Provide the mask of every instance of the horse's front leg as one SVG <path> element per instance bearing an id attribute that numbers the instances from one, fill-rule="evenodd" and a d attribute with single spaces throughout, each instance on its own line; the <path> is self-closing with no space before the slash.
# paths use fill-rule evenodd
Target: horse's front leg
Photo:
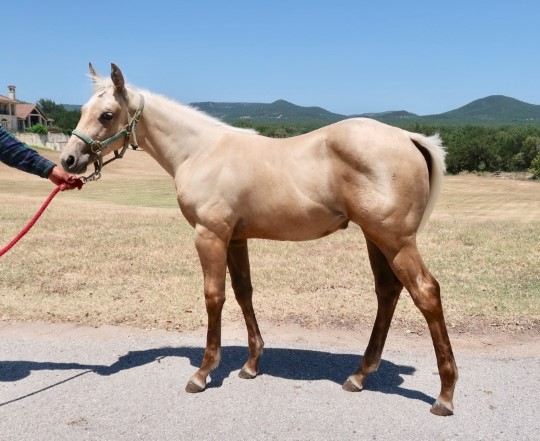
<path id="1" fill-rule="evenodd" d="M 239 373 L 240 378 L 251 379 L 257 376 L 259 361 L 263 351 L 264 343 L 259 330 L 252 302 L 252 296 L 253 290 L 251 282 L 250 269 L 247 240 L 231 240 L 228 251 L 228 265 L 232 286 L 238 303 L 242 310 L 248 332 L 249 354 L 249 358 Z"/>
<path id="2" fill-rule="evenodd" d="M 192 393 L 201 392 L 206 388 L 207 375 L 218 366 L 221 356 L 221 318 L 222 310 L 225 300 L 225 285 L 227 262 L 227 251 L 228 241 L 219 237 L 211 231 L 201 226 L 197 226 L 195 243 L 202 267 L 204 278 L 204 291 L 208 320 L 207 341 L 204 356 L 200 368 L 190 379 L 186 387 L 186 391 Z"/>

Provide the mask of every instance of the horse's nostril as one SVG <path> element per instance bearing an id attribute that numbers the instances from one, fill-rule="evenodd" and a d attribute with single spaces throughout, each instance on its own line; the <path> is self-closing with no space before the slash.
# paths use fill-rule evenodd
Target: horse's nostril
<path id="1" fill-rule="evenodd" d="M 69 155 L 65 162 L 68 167 L 70 167 L 74 165 L 75 161 L 75 157 L 73 155 Z"/>

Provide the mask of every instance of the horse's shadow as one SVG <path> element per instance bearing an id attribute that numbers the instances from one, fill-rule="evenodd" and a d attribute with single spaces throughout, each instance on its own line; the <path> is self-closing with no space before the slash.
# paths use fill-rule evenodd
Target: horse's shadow
<path id="1" fill-rule="evenodd" d="M 361 360 L 358 355 L 300 349 L 266 348 L 261 361 L 261 375 L 265 375 L 292 380 L 307 381 L 327 380 L 341 385 L 350 373 L 356 370 Z M 110 376 L 125 370 L 142 366 L 169 357 L 188 358 L 192 366 L 198 366 L 204 354 L 204 348 L 196 347 L 164 347 L 139 351 L 131 351 L 121 357 L 111 365 L 91 365 L 75 363 L 66 363 L 23 361 L 0 361 L 0 382 L 12 382 L 21 380 L 29 376 L 32 371 L 49 370 L 81 370 L 85 371 L 59 383 L 45 388 L 45 390 L 89 372 L 104 376 Z M 403 375 L 413 375 L 415 371 L 414 367 L 395 364 L 386 360 L 382 360 L 378 371 L 372 374 L 367 381 L 364 389 L 389 394 L 395 394 L 431 404 L 436 400 L 422 392 L 403 388 Z M 240 370 L 247 356 L 247 348 L 239 346 L 223 346 L 220 366 L 211 375 L 211 382 L 206 386 L 209 388 L 220 387 L 233 371 Z M 37 391 L 26 396 L 41 392 Z M 0 403 L 1 406 L 9 403 Z"/>

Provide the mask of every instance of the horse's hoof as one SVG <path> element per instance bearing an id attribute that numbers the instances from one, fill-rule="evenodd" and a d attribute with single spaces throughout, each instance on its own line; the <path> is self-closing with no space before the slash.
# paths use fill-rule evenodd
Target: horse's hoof
<path id="1" fill-rule="evenodd" d="M 205 386 L 202 386 L 202 387 L 191 380 L 189 380 L 185 388 L 185 391 L 189 393 L 199 393 L 204 391 L 205 390 Z"/>
<path id="2" fill-rule="evenodd" d="M 443 404 L 438 400 L 436 400 L 436 401 L 432 406 L 430 410 L 433 414 L 440 416 L 448 416 L 453 415 L 453 410 L 451 410 Z"/>
<path id="3" fill-rule="evenodd" d="M 348 392 L 358 392 L 362 391 L 362 387 L 359 387 L 354 384 L 353 383 L 350 379 L 348 379 L 343 383 L 342 388 L 342 389 Z"/>
<path id="4" fill-rule="evenodd" d="M 245 368 L 242 368 L 239 372 L 238 376 L 243 379 L 254 379 L 257 375 L 257 373 L 253 374 L 249 373 Z"/>

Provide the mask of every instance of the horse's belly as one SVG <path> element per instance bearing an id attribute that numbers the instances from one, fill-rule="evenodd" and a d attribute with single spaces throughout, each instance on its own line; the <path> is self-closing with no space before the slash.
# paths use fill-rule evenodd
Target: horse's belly
<path id="1" fill-rule="evenodd" d="M 338 230 L 347 228 L 349 220 L 343 213 L 326 213 L 323 215 L 298 216 L 274 213 L 274 215 L 262 218 L 251 220 L 243 218 L 238 222 L 234 231 L 233 238 L 258 238 L 275 240 L 294 241 L 301 241 L 317 239 L 330 234 Z"/>

